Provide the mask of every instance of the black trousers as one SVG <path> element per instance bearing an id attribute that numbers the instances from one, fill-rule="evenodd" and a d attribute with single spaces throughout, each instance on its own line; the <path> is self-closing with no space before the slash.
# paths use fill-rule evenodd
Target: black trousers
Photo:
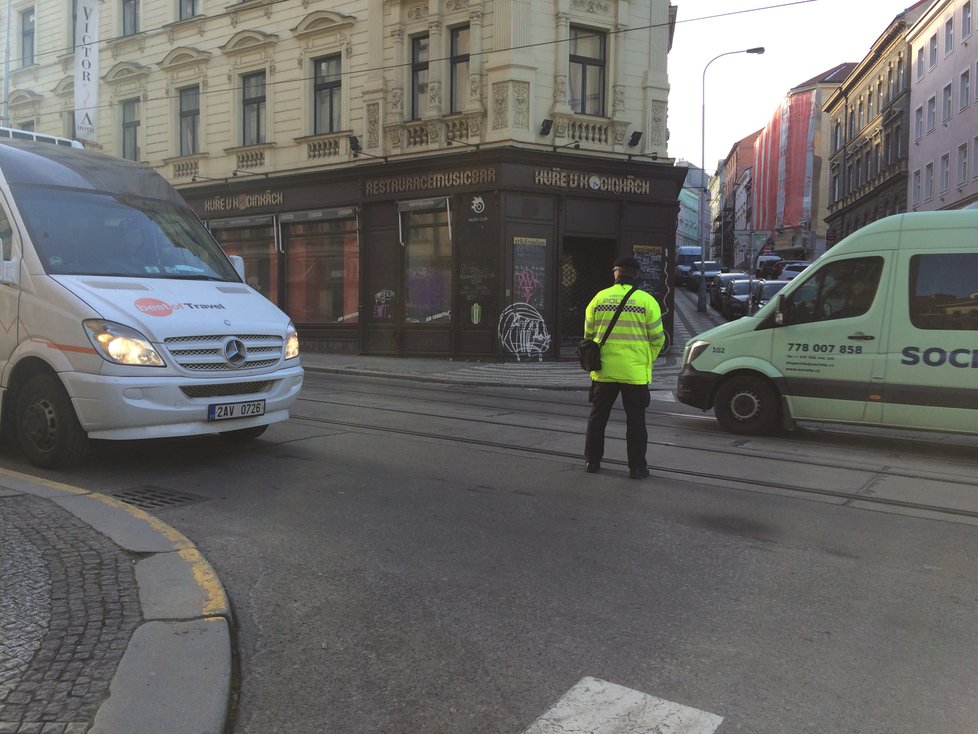
<path id="1" fill-rule="evenodd" d="M 649 385 L 636 385 L 613 382 L 592 382 L 589 392 L 589 400 L 592 405 L 588 422 L 585 449 L 585 458 L 588 463 L 596 463 L 601 461 L 604 454 L 605 430 L 612 409 L 620 392 L 622 399 L 622 406 L 626 415 L 626 438 L 628 465 L 632 469 L 642 469 L 648 467 L 646 458 L 648 435 L 645 419 L 645 412 L 650 403 Z"/>

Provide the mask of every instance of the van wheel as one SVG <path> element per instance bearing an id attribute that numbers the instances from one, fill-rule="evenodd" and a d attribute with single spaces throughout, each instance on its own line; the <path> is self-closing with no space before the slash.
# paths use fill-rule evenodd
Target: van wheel
<path id="1" fill-rule="evenodd" d="M 82 459 L 89 447 L 89 440 L 79 423 L 68 395 L 59 379 L 50 374 L 39 374 L 30 378 L 19 392 L 15 416 L 16 435 L 21 449 L 33 465 L 43 468 L 61 468 Z"/>
<path id="2" fill-rule="evenodd" d="M 770 433 L 777 427 L 780 416 L 780 409 L 777 391 L 768 383 L 760 378 L 749 376 L 738 376 L 725 381 L 718 389 L 715 401 L 714 412 L 723 428 L 733 433 L 744 435 L 762 435 Z"/>
<path id="3" fill-rule="evenodd" d="M 219 433 L 223 439 L 234 441 L 247 441 L 255 439 L 261 436 L 268 429 L 266 424 L 261 426 L 257 426 L 229 431 Z"/>

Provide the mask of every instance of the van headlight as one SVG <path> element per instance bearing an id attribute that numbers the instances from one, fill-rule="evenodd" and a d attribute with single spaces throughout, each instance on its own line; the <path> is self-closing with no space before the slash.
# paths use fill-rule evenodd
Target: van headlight
<path id="1" fill-rule="evenodd" d="M 694 361 L 708 348 L 710 343 L 708 341 L 700 340 L 695 340 L 686 345 L 684 356 L 684 365 L 690 364 Z"/>
<path id="2" fill-rule="evenodd" d="M 139 332 L 132 328 L 118 323 L 97 319 L 83 320 L 83 325 L 92 344 L 102 357 L 110 362 L 123 365 L 161 367 L 166 366 L 159 354 L 148 340 Z"/>
<path id="3" fill-rule="evenodd" d="M 289 322 L 287 329 L 285 344 L 285 360 L 292 359 L 299 357 L 299 340 L 297 332 L 292 322 Z"/>

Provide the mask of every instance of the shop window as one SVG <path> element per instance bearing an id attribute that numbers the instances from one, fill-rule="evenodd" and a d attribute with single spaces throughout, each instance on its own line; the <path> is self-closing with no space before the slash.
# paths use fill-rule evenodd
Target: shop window
<path id="1" fill-rule="evenodd" d="M 286 311 L 297 324 L 359 323 L 359 243 L 355 218 L 334 220 L 302 221 L 284 224 L 282 228 L 284 250 L 286 254 Z"/>
<path id="2" fill-rule="evenodd" d="M 452 274 L 452 250 L 447 209 L 401 212 L 402 235 L 404 248 L 404 280 L 405 306 L 404 316 L 406 323 L 446 325 L 451 322 Z"/>
<path id="3" fill-rule="evenodd" d="M 569 88 L 571 109 L 576 113 L 599 116 L 605 116 L 606 41 L 606 34 L 589 29 L 571 26 L 570 31 Z"/>
<path id="4" fill-rule="evenodd" d="M 208 223 L 213 234 L 227 254 L 239 256 L 244 260 L 245 279 L 248 284 L 274 303 L 279 304 L 279 255 L 276 243 L 274 224 L 271 216 L 253 218 L 247 221 L 233 220 L 224 222 L 218 221 Z"/>
<path id="5" fill-rule="evenodd" d="M 943 253 L 941 254 L 915 255 L 910 260 L 909 302 L 911 323 L 917 328 L 931 330 L 955 330 L 978 331 L 978 311 L 975 307 L 974 293 L 978 292 L 978 255 L 971 253 Z"/>
<path id="6" fill-rule="evenodd" d="M 469 58 L 469 26 L 451 29 L 451 57 L 450 61 L 451 75 L 451 89 L 450 108 L 452 113 L 463 112 L 468 96 Z"/>
<path id="7" fill-rule="evenodd" d="M 341 129 L 341 114 L 342 110 L 341 101 L 342 84 L 341 69 L 341 56 L 337 54 L 314 61 L 314 134 L 332 133 Z"/>

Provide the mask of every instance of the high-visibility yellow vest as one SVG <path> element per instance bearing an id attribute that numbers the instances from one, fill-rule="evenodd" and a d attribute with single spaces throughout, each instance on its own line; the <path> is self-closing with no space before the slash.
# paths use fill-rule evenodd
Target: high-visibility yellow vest
<path id="1" fill-rule="evenodd" d="M 654 297 L 642 290 L 636 290 L 629 298 L 619 318 L 601 350 L 601 370 L 590 372 L 591 379 L 598 382 L 617 382 L 629 384 L 650 384 L 652 377 L 652 364 L 664 345 L 665 339 L 660 308 Z M 584 337 L 599 341 L 603 336 L 619 304 L 631 288 L 631 284 L 618 283 L 597 293 L 587 306 L 585 318 Z"/>

